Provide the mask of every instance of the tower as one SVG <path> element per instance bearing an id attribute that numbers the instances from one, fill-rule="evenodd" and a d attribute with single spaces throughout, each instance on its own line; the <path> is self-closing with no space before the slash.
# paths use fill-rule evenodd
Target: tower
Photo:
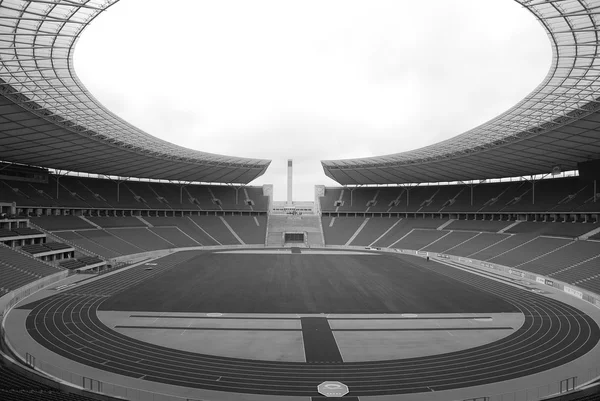
<path id="1" fill-rule="evenodd" d="M 293 163 L 292 159 L 288 159 L 287 174 L 287 205 L 292 205 L 293 202 L 292 197 L 292 179 L 293 167 Z"/>

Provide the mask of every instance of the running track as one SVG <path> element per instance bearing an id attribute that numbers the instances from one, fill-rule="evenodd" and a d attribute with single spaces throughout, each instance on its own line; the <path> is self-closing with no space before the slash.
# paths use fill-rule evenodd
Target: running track
<path id="1" fill-rule="evenodd" d="M 352 396 L 369 396 L 438 391 L 485 384 L 522 377 L 562 365 L 583 355 L 592 349 L 600 339 L 600 328 L 591 318 L 574 307 L 549 298 L 457 269 L 435 263 L 420 266 L 461 281 L 502 297 L 516 306 L 526 316 L 523 326 L 507 337 L 487 345 L 451 353 L 416 358 L 370 362 L 334 363 L 306 363 L 248 360 L 199 354 L 167 348 L 139 341 L 114 331 L 102 323 L 96 315 L 97 309 L 107 297 L 172 268 L 196 255 L 196 252 L 181 252 L 162 258 L 152 271 L 146 271 L 142 265 L 21 307 L 31 310 L 26 320 L 27 329 L 34 339 L 48 349 L 64 357 L 96 368 L 131 377 L 174 385 L 220 391 L 272 395 L 317 396 L 316 388 L 319 383 L 328 380 L 342 381 L 350 387 Z"/>

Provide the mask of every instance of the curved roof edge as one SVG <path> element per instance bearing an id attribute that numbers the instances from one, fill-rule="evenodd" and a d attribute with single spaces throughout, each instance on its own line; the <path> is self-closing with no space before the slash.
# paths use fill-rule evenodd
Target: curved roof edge
<path id="1" fill-rule="evenodd" d="M 6 161 L 58 169 L 122 176 L 190 181 L 247 183 L 265 173 L 270 160 L 219 155 L 185 148 L 152 136 L 128 123 L 109 111 L 88 92 L 75 73 L 73 63 L 74 47 L 81 33 L 95 18 L 119 0 L 66 0 L 54 2 L 43 0 L 11 0 L 0 2 L 0 139 L 0 157 Z"/>
<path id="2" fill-rule="evenodd" d="M 469 180 L 549 173 L 556 165 L 567 171 L 577 169 L 577 163 L 600 156 L 600 0 L 515 0 L 533 14 L 545 29 L 552 45 L 552 64 L 543 82 L 519 103 L 492 120 L 453 138 L 420 149 L 394 154 L 365 158 L 321 161 L 326 175 L 343 185 L 354 184 L 380 184 Z"/>

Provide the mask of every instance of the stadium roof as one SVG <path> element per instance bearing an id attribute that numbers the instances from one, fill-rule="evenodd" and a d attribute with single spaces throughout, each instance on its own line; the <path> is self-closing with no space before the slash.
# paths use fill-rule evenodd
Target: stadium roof
<path id="1" fill-rule="evenodd" d="M 516 0 L 536 17 L 545 29 L 552 45 L 553 55 L 551 67 L 543 82 L 522 101 L 494 119 L 460 135 L 433 145 L 406 152 L 367 158 L 322 161 L 325 174 L 342 185 L 365 184 L 391 184 L 474 180 L 550 173 L 556 165 L 564 171 L 577 169 L 578 162 L 600 157 L 600 0 Z"/>
<path id="2" fill-rule="evenodd" d="M 267 160 L 225 156 L 197 151 L 178 146 L 152 136 L 124 121 L 109 111 L 87 91 L 77 77 L 73 67 L 74 47 L 80 34 L 94 18 L 119 0 L 0 0 L 0 160 L 57 169 L 119 176 L 190 181 L 247 183 L 264 173 L 271 161 Z"/>

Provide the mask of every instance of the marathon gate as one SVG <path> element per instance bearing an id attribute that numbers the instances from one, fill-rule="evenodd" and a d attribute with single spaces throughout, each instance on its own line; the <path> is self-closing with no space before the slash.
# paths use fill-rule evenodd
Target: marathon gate
<path id="1" fill-rule="evenodd" d="M 349 393 L 349 389 L 348 386 L 340 382 L 334 381 L 327 381 L 320 384 L 317 388 L 319 393 L 327 397 L 331 397 L 340 398 Z"/>

